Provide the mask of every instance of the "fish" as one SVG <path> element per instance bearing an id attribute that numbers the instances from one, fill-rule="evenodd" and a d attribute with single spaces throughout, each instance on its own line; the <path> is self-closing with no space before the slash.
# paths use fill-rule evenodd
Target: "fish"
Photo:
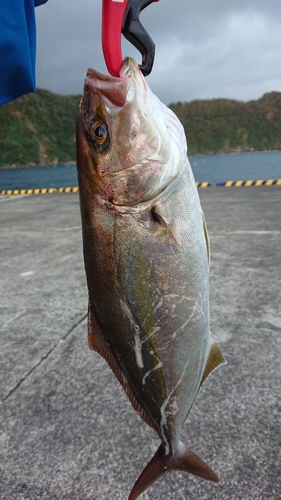
<path id="1" fill-rule="evenodd" d="M 93 69 L 88 70 L 77 117 L 77 162 L 84 260 L 89 296 L 88 321 L 88 345 L 100 354 L 108 363 L 138 414 L 159 436 L 161 443 L 155 454 L 137 480 L 130 493 L 129 500 L 134 500 L 158 479 L 172 470 L 181 470 L 217 483 L 219 478 L 205 462 L 183 444 L 180 438 L 181 430 L 201 386 L 212 371 L 224 362 L 223 356 L 211 338 L 209 306 L 209 275 L 210 249 L 207 229 L 194 178 L 188 159 L 185 132 L 176 115 L 153 94 L 134 59 L 126 58 L 123 62 L 119 77 L 104 75 Z"/>

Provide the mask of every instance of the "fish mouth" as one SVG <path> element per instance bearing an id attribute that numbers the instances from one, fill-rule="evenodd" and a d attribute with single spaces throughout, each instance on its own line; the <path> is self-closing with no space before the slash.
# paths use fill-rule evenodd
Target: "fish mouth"
<path id="1" fill-rule="evenodd" d="M 134 89 L 139 78 L 143 79 L 140 69 L 136 62 L 130 58 L 126 58 L 122 64 L 119 77 L 114 77 L 109 75 L 105 75 L 100 73 L 94 69 L 89 68 L 86 76 L 84 90 L 88 89 L 92 92 L 98 94 L 101 98 L 106 109 L 110 115 L 114 115 L 128 103 L 133 100 L 135 93 Z"/>

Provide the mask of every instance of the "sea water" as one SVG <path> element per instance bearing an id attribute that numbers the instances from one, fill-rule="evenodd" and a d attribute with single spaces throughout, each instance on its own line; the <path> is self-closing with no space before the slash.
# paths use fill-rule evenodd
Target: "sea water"
<path id="1" fill-rule="evenodd" d="M 196 182 L 202 182 L 207 181 L 214 185 L 228 181 L 265 180 L 276 180 L 281 178 L 281 151 L 271 151 L 269 152 L 258 152 L 214 155 L 202 156 L 196 156 L 190 157 L 190 161 Z"/>
<path id="2" fill-rule="evenodd" d="M 248 180 L 274 180 L 281 179 L 281 151 L 271 151 L 267 152 L 257 152 L 229 154 L 198 156 L 193 156 L 189 157 L 196 182 L 208 182 L 212 185 L 216 185 L 227 181 Z M 77 171 L 75 163 L 70 165 L 60 165 L 41 167 L 20 168 L 12 169 L 0 169 L 0 191 L 10 189 L 58 188 L 63 187 L 75 187 L 78 185 L 77 178 Z"/>

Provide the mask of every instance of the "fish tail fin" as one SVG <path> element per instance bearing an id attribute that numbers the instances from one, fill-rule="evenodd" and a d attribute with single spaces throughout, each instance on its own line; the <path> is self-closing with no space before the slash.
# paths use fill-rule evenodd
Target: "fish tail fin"
<path id="1" fill-rule="evenodd" d="M 173 455 L 169 454 L 165 454 L 165 449 L 162 443 L 157 451 L 136 482 L 131 492 L 128 500 L 135 500 L 143 492 L 163 475 L 173 470 L 181 470 L 210 481 L 217 482 L 219 481 L 218 477 L 210 467 L 194 453 L 190 450 L 180 441 L 177 449 Z"/>

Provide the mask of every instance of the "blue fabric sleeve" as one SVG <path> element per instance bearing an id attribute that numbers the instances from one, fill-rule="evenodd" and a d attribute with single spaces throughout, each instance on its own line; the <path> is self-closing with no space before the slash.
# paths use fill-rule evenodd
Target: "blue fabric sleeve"
<path id="1" fill-rule="evenodd" d="M 24 94 L 31 92 L 35 90 L 35 66 L 36 44 L 36 31 L 34 7 L 44 3 L 48 0 L 1 0 L 0 17 L 0 105 L 12 100 Z"/>
<path id="2" fill-rule="evenodd" d="M 34 3 L 35 7 L 39 6 L 47 2 L 47 0 L 34 0 Z"/>

